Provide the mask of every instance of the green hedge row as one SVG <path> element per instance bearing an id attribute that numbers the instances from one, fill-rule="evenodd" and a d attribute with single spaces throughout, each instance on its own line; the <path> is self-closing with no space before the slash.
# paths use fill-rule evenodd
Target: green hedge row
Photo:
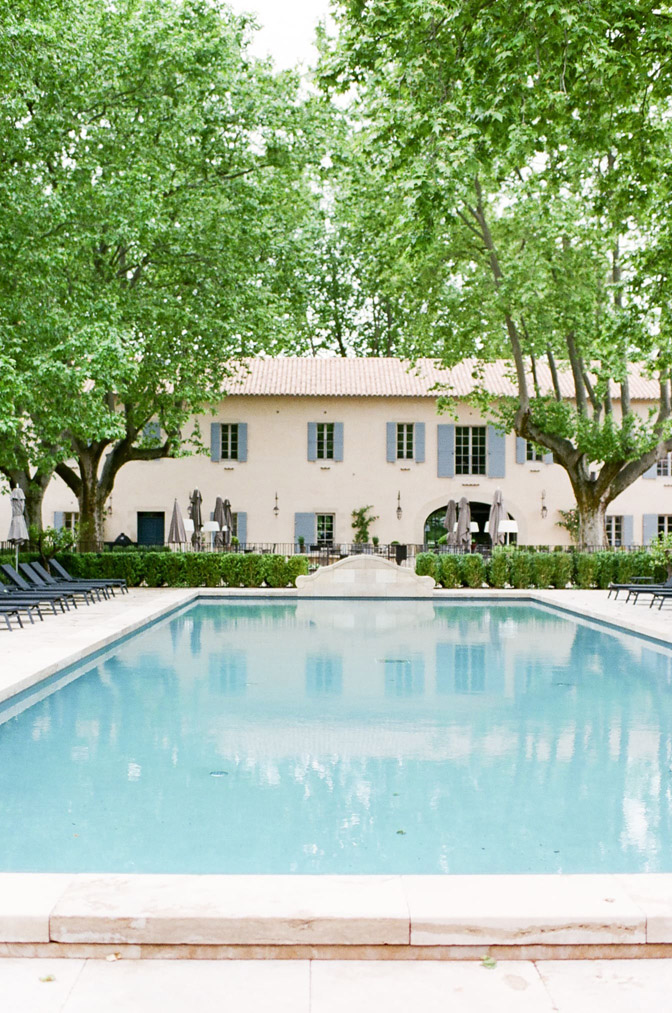
<path id="1" fill-rule="evenodd" d="M 529 552 L 522 549 L 501 549 L 494 550 L 492 557 L 486 561 L 480 554 L 462 555 L 422 553 L 416 557 L 416 573 L 433 576 L 438 584 L 448 588 L 489 586 L 495 588 L 564 588 L 570 585 L 583 589 L 596 588 L 606 589 L 610 583 L 627 583 L 640 576 L 652 577 L 656 581 L 665 581 L 666 572 L 653 564 L 650 554 L 645 550 L 630 552 L 604 550 L 592 553 L 572 552 Z"/>
<path id="2" fill-rule="evenodd" d="M 107 578 L 124 578 L 130 586 L 146 585 L 150 587 L 170 586 L 175 587 L 260 587 L 264 585 L 276 588 L 295 586 L 296 576 L 308 573 L 308 559 L 304 556 L 259 555 L 248 553 L 220 553 L 128 552 L 117 551 L 97 553 L 66 553 L 56 556 L 73 576 L 84 579 Z M 21 554 L 21 561 L 39 558 L 36 554 Z M 13 557 L 8 556 L 0 561 L 13 563 Z"/>

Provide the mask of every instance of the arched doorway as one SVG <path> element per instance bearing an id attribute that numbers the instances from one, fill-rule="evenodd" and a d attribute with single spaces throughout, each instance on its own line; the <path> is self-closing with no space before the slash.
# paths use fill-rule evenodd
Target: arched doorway
<path id="1" fill-rule="evenodd" d="M 491 503 L 470 500 L 471 520 L 478 524 L 478 532 L 472 533 L 472 544 L 490 547 L 491 543 L 489 535 L 485 533 L 485 526 L 489 519 Z M 443 523 L 447 508 L 447 504 L 432 512 L 426 519 L 424 525 L 424 543 L 437 546 L 447 533 Z M 517 539 L 517 534 L 510 534 L 509 539 L 509 544 L 515 543 Z M 513 519 L 511 514 L 507 512 L 507 517 Z"/>

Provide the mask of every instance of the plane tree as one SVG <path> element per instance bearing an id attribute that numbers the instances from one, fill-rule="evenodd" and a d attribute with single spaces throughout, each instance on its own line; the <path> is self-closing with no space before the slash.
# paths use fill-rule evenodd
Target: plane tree
<path id="1" fill-rule="evenodd" d="M 672 448 L 670 371 L 672 363 L 669 313 L 670 255 L 670 100 L 672 92 L 672 11 L 669 4 L 595 0 L 585 4 L 532 0 L 507 5 L 481 0 L 336 0 L 337 38 L 325 47 L 320 76 L 326 90 L 351 90 L 359 118 L 358 141 L 384 181 L 379 191 L 398 212 L 386 233 L 416 268 L 415 309 L 408 313 L 404 344 L 410 354 L 433 354 L 448 366 L 470 354 L 481 364 L 501 356 L 509 359 L 518 397 L 493 406 L 482 390 L 478 401 L 503 427 L 548 449 L 568 474 L 577 501 L 583 545 L 605 544 L 605 512 L 610 502 Z M 658 396 L 647 414 L 632 409 L 632 370 L 656 381 Z M 571 377 L 571 391 L 559 380 L 562 373 Z"/>
<path id="2" fill-rule="evenodd" d="M 175 456 L 200 447 L 199 432 L 184 431 L 188 419 L 220 400 L 223 377 L 239 357 L 277 351 L 295 341 L 295 306 L 291 297 L 300 251 L 299 228 L 315 196 L 309 180 L 319 130 L 313 128 L 315 101 L 300 95 L 298 77 L 248 55 L 249 20 L 204 0 L 117 0 L 113 5 L 86 0 L 8 5 L 2 15 L 0 62 L 8 96 L 0 132 L 0 320 L 1 352 L 14 371 L 12 408 L 0 415 L 0 471 L 29 494 L 29 519 L 39 520 L 42 493 L 54 471 L 78 497 L 81 544 L 101 541 L 105 507 L 119 470 L 129 462 Z"/>

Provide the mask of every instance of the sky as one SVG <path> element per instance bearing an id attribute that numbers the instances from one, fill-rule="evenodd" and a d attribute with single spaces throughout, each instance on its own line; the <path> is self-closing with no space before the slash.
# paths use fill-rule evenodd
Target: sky
<path id="1" fill-rule="evenodd" d="M 230 7 L 237 13 L 255 13 L 262 28 L 257 34 L 250 50 L 259 57 L 271 55 L 278 69 L 284 69 L 302 62 L 305 66 L 314 64 L 317 58 L 317 51 L 313 44 L 315 28 L 319 21 L 326 18 L 329 8 L 329 0 L 228 0 Z"/>

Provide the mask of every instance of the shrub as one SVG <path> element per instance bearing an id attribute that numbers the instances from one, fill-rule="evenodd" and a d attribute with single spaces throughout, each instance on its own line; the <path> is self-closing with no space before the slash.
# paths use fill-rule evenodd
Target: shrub
<path id="1" fill-rule="evenodd" d="M 289 582 L 290 576 L 286 558 L 281 555 L 262 555 L 262 561 L 265 584 L 269 587 L 278 588 L 285 588 Z"/>
<path id="2" fill-rule="evenodd" d="M 509 582 L 509 573 L 510 557 L 511 553 L 501 547 L 496 547 L 493 552 L 488 571 L 488 581 L 491 587 L 503 589 Z"/>
<path id="3" fill-rule="evenodd" d="M 237 553 L 225 553 L 220 556 L 220 570 L 221 578 L 225 586 L 232 587 L 238 587 L 241 583 L 241 574 L 239 562 L 243 557 Z"/>
<path id="4" fill-rule="evenodd" d="M 437 578 L 441 585 L 446 588 L 455 588 L 461 586 L 460 558 L 457 554 L 448 553 L 437 558 Z"/>
<path id="5" fill-rule="evenodd" d="M 240 557 L 239 568 L 242 587 L 260 587 L 264 580 L 264 572 L 263 557 L 252 553 L 246 553 Z"/>
<path id="6" fill-rule="evenodd" d="M 287 565 L 290 585 L 295 587 L 296 579 L 299 575 L 308 575 L 308 559 L 304 556 L 291 556 L 287 561 Z"/>
<path id="7" fill-rule="evenodd" d="M 521 550 L 517 550 L 511 554 L 510 563 L 510 575 L 509 579 L 512 587 L 517 589 L 528 588 L 532 585 L 532 572 L 531 553 Z"/>
<path id="8" fill-rule="evenodd" d="M 578 587 L 582 589 L 589 589 L 594 587 L 596 583 L 598 570 L 598 563 L 597 554 L 591 553 L 576 553 L 576 582 Z"/>
<path id="9" fill-rule="evenodd" d="M 160 553 L 146 552 L 143 559 L 144 567 L 144 581 L 148 587 L 155 587 L 162 586 L 165 581 L 164 555 Z"/>
<path id="10" fill-rule="evenodd" d="M 467 586 L 474 588 L 481 587 L 485 579 L 485 565 L 483 557 L 476 552 L 475 554 L 465 555 L 461 557 L 461 574 L 463 583 Z"/>
<path id="11" fill-rule="evenodd" d="M 597 570 L 596 577 L 597 586 L 601 589 L 606 589 L 611 583 L 616 581 L 617 565 L 618 561 L 617 557 L 617 553 L 612 550 L 608 550 L 596 552 L 595 554 Z"/>
<path id="12" fill-rule="evenodd" d="M 554 588 L 562 589 L 566 588 L 567 584 L 572 582 L 573 576 L 573 561 L 572 556 L 573 554 L 562 551 L 553 553 L 554 569 L 553 582 Z"/>
<path id="13" fill-rule="evenodd" d="M 554 582 L 556 561 L 554 555 L 549 552 L 538 552 L 533 555 L 531 561 L 532 579 L 535 586 L 542 589 L 551 587 Z"/>
<path id="14" fill-rule="evenodd" d="M 418 576 L 430 576 L 436 579 L 437 575 L 437 558 L 435 554 L 430 552 L 423 552 L 416 555 L 416 566 L 415 571 Z"/>

